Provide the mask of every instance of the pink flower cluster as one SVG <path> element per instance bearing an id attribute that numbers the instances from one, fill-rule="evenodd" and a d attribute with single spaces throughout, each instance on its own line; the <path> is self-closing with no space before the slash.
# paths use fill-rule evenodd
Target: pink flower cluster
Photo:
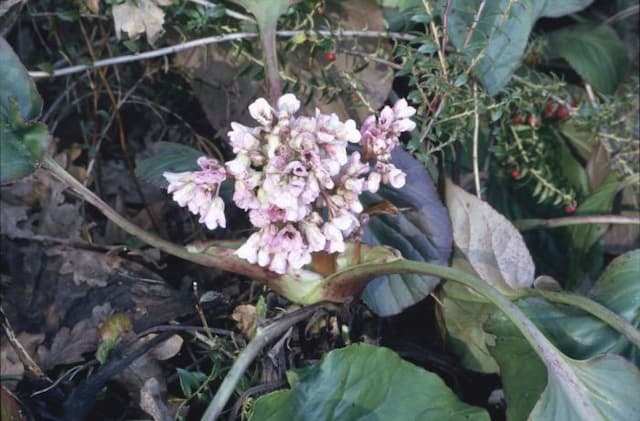
<path id="1" fill-rule="evenodd" d="M 293 94 L 287 94 L 279 98 L 275 110 L 262 97 L 249 106 L 250 115 L 259 123 L 258 127 L 247 127 L 234 122 L 228 135 L 236 157 L 222 167 L 212 160 L 201 158 L 198 162 L 203 171 L 188 173 L 164 173 L 170 183 L 169 191 L 181 206 L 186 206 L 212 229 L 219 225 L 224 227 L 224 205 L 217 195 L 219 184 L 227 175 L 235 179 L 234 201 L 237 206 L 247 211 L 252 224 L 258 228 L 235 253 L 242 258 L 281 274 L 298 270 L 311 262 L 313 252 L 324 251 L 330 253 L 345 251 L 345 239 L 360 235 L 367 217 L 359 198 L 363 191 L 376 192 L 382 182 L 400 188 L 405 184 L 405 174 L 390 162 L 390 151 L 398 145 L 400 133 L 415 129 L 415 124 L 409 119 L 416 111 L 402 99 L 392 107 L 385 107 L 379 117 L 369 116 L 360 131 L 353 120 L 341 121 L 335 114 L 327 115 L 317 111 L 314 117 L 296 116 L 301 103 Z M 348 143 L 361 144 L 362 153 L 355 151 L 349 154 L 347 150 Z"/>
<path id="2" fill-rule="evenodd" d="M 224 212 L 224 201 L 218 196 L 220 183 L 227 177 L 226 170 L 216 160 L 201 157 L 196 161 L 202 171 L 174 173 L 167 172 L 163 174 L 169 183 L 168 193 L 173 193 L 173 198 L 180 206 L 187 207 L 193 214 L 200 215 L 199 223 L 204 223 L 211 231 L 219 226 L 224 228 L 226 224 Z"/>

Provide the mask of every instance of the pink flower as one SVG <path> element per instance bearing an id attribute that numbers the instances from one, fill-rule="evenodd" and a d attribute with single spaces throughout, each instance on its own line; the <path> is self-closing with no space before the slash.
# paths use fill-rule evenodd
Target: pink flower
<path id="1" fill-rule="evenodd" d="M 274 110 L 264 98 L 259 98 L 249 106 L 249 112 L 259 126 L 249 127 L 233 122 L 228 135 L 235 157 L 221 166 L 217 161 L 203 157 L 197 160 L 201 171 L 164 174 L 170 184 L 168 191 L 179 205 L 200 216 L 199 220 L 209 228 L 225 227 L 224 202 L 218 195 L 220 184 L 228 175 L 235 179 L 233 200 L 238 207 L 248 212 L 252 225 L 258 228 L 235 253 L 241 258 L 280 274 L 297 271 L 311 262 L 312 252 L 342 253 L 345 249 L 345 240 L 361 238 L 367 219 L 360 197 L 363 191 L 377 192 L 382 182 L 400 188 L 406 181 L 406 175 L 391 163 L 391 151 L 398 145 L 401 133 L 416 128 L 411 118 L 417 112 L 404 100 L 399 100 L 391 107 L 385 106 L 378 116 L 368 116 L 359 131 L 354 120 L 341 121 L 337 114 L 323 114 L 318 109 L 312 117 L 296 116 L 302 103 L 292 94 L 284 94 L 278 100 Z M 360 143 L 362 153 L 348 150 L 349 143 Z"/>
<path id="2" fill-rule="evenodd" d="M 201 157 L 196 161 L 202 171 L 176 173 L 166 172 L 162 175 L 169 181 L 168 193 L 173 195 L 173 199 L 182 207 L 187 207 L 192 214 L 200 215 L 199 222 L 204 223 L 211 231 L 219 226 L 226 227 L 224 212 L 224 203 L 218 195 L 219 186 L 227 175 L 226 170 L 215 160 Z"/>
<path id="3" fill-rule="evenodd" d="M 232 130 L 228 132 L 228 136 L 233 147 L 233 153 L 243 152 L 247 153 L 258 148 L 259 146 L 259 141 L 257 137 L 259 136 L 259 130 L 252 129 L 235 122 L 231 122 L 231 126 Z"/>
<path id="4" fill-rule="evenodd" d="M 200 210 L 201 218 L 200 216 L 199 222 L 205 224 L 209 230 L 213 230 L 219 226 L 225 229 L 226 223 L 224 212 L 225 206 L 224 202 L 220 196 L 216 196 L 202 208 Z"/>
<path id="5" fill-rule="evenodd" d="M 322 228 L 322 232 L 326 239 L 327 243 L 325 249 L 328 253 L 332 253 L 336 252 L 340 253 L 344 252 L 345 248 L 344 239 L 342 233 L 339 228 L 335 226 L 332 222 L 326 222 Z"/>

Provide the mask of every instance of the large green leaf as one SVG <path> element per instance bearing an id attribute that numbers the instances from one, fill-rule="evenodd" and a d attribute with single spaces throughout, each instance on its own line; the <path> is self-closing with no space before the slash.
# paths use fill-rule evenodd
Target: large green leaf
<path id="1" fill-rule="evenodd" d="M 637 395 L 640 390 L 640 371 L 623 358 L 615 356 L 603 355 L 584 361 L 578 361 L 564 358 L 567 366 L 567 370 L 553 368 L 548 371 L 548 383 L 541 397 L 530 415 L 530 419 L 537 420 L 635 420 L 640 419 L 640 400 Z"/>
<path id="2" fill-rule="evenodd" d="M 399 250 L 406 259 L 446 264 L 450 256 L 452 240 L 451 225 L 445 208 L 440 200 L 432 179 L 424 167 L 408 153 L 400 148 L 396 148 L 392 154 L 393 163 L 407 174 L 407 184 L 401 189 L 382 187 L 377 194 L 368 194 L 363 197 L 364 203 L 373 203 L 386 199 L 402 210 L 398 216 L 377 216 L 372 218 L 363 237 L 365 243 L 387 245 Z M 373 311 L 382 316 L 387 316 L 400 313 L 406 308 L 420 301 L 430 294 L 439 282 L 438 278 L 412 274 L 383 276 L 375 279 L 369 283 L 363 293 L 362 298 Z"/>
<path id="3" fill-rule="evenodd" d="M 600 320 L 581 311 L 568 306 L 556 306 L 536 297 L 517 301 L 518 306 L 562 352 L 574 359 L 593 359 L 585 362 L 570 361 L 580 376 L 595 375 L 594 379 L 611 369 L 609 383 L 618 370 L 629 370 L 636 373 L 627 380 L 631 383 L 620 387 L 632 387 L 638 375 L 636 371 L 620 359 L 602 362 L 597 356 L 602 354 L 623 356 L 640 367 L 640 350 L 619 333 Z M 502 313 L 496 312 L 485 326 L 489 334 L 495 335 L 489 350 L 499 365 L 507 404 L 507 416 L 509 420 L 525 420 L 545 387 L 547 377 L 545 366 L 533 349 L 511 322 Z M 640 251 L 636 250 L 619 257 L 610 264 L 589 293 L 592 298 L 624 318 L 636 327 L 640 327 Z M 622 399 L 614 389 L 606 392 L 601 390 L 597 393 L 609 394 L 613 400 Z M 551 390 L 559 388 L 557 376 L 550 383 Z M 555 402 L 556 407 L 567 408 L 565 404 Z M 565 415 L 561 419 L 572 419 Z"/>
<path id="4" fill-rule="evenodd" d="M 546 367 L 532 347 L 513 324 L 503 314 L 498 311 L 486 326 L 487 331 L 495 337 L 493 346 L 487 347 L 497 362 L 500 369 L 500 375 L 507 405 L 507 420 L 516 421 L 526 420 L 541 394 L 547 381 Z"/>
<path id="5" fill-rule="evenodd" d="M 613 94 L 618 85 L 625 77 L 629 68 L 629 61 L 624 44 L 615 31 L 607 25 L 581 24 L 556 31 L 548 35 L 549 45 L 552 53 L 566 59 L 577 72 L 596 89 L 605 94 Z"/>
<path id="6" fill-rule="evenodd" d="M 468 63 L 475 63 L 474 73 L 481 81 L 490 95 L 495 95 L 508 83 L 513 73 L 519 66 L 526 47 L 531 30 L 536 21 L 541 17 L 556 17 L 575 12 L 591 4 L 593 0 L 573 0 L 567 1 L 545 0 L 496 0 L 492 1 L 478 0 L 452 0 L 448 28 L 450 38 L 458 50 L 462 51 Z M 465 46 L 467 35 L 473 26 L 476 26 L 472 35 Z M 480 4 L 485 5 L 478 16 Z"/>
<path id="7" fill-rule="evenodd" d="M 20 114 L 24 120 L 28 121 L 38 118 L 42 109 L 42 101 L 37 91 L 35 84 L 22 64 L 22 62 L 4 38 L 0 37 L 0 115 L 9 115 L 9 103 L 8 98 L 13 97 L 17 104 Z"/>
<path id="8" fill-rule="evenodd" d="M 586 359 L 602 354 L 614 354 L 622 356 L 640 364 L 639 355 L 640 351 L 621 334 L 602 321 L 580 310 L 568 306 L 554 305 L 542 299 L 536 297 L 518 301 L 518 306 L 559 349 L 571 358 L 580 359 Z M 631 323 L 637 325 L 640 312 L 640 304 L 637 299 L 639 295 L 637 286 L 627 285 L 619 292 L 630 297 L 626 301 L 619 303 L 602 302 L 602 304 L 624 317 Z M 618 308 L 614 308 L 617 303 Z"/>
<path id="9" fill-rule="evenodd" d="M 549 406 L 543 410 L 546 415 L 537 417 L 531 416 L 532 419 L 637 419 L 608 417 L 610 412 L 618 411 L 638 414 L 640 407 L 624 395 L 629 388 L 639 390 L 640 374 L 630 362 L 612 354 L 621 354 L 637 359 L 637 350 L 623 337 L 602 322 L 572 308 L 554 306 L 540 299 L 526 299 L 518 302 L 518 306 L 559 349 L 575 358 L 592 358 L 584 361 L 578 361 L 559 353 L 557 349 L 549 347 L 544 351 L 553 353 L 563 363 L 557 366 L 545 366 L 528 342 L 502 313 L 497 312 L 486 325 L 488 332 L 496 336 L 495 345 L 488 348 L 499 365 L 507 402 L 507 414 L 509 420 L 524 420 L 534 407 L 545 386 L 545 380 L 549 377 L 545 394 L 538 403 L 538 407 Z M 627 372 L 626 378 L 621 378 L 621 389 L 627 389 L 621 393 L 611 383 L 623 371 Z M 608 377 L 609 387 L 595 386 Z M 600 395 L 608 396 L 609 403 L 601 401 Z M 572 388 L 579 389 L 578 393 L 573 393 Z M 603 353 L 609 356 L 602 358 Z M 586 407 L 586 412 L 580 412 Z M 575 386 L 576 381 L 581 385 Z"/>
<path id="10" fill-rule="evenodd" d="M 343 349 L 333 351 L 325 355 L 320 363 L 307 369 L 299 370 L 292 376 L 295 380 L 292 389 L 269 394 L 257 399 L 251 420 L 291 420 L 345 420 L 368 419 L 388 420 L 401 419 L 463 420 L 489 420 L 488 415 L 484 409 L 473 407 L 461 402 L 437 375 L 430 373 L 403 360 L 391 350 L 366 344 L 356 344 Z"/>
<path id="11" fill-rule="evenodd" d="M 36 169 L 43 154 L 48 140 L 47 128 L 43 124 L 31 121 L 39 117 L 41 111 L 42 103 L 35 86 L 21 62 L 10 46 L 4 39 L 0 37 L 0 182 L 7 182 L 28 175 Z"/>

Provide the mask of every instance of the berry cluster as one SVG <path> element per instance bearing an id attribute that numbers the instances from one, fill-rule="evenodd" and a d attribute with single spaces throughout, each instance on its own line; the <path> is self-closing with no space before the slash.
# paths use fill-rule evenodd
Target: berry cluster
<path id="1" fill-rule="evenodd" d="M 225 225 L 224 204 L 218 195 L 219 185 L 228 176 L 235 180 L 234 202 L 240 208 L 248 212 L 251 223 L 258 228 L 235 253 L 242 258 L 281 274 L 298 270 L 310 263 L 314 252 L 340 253 L 345 250 L 345 240 L 360 237 L 367 218 L 359 198 L 363 191 L 376 192 L 382 182 L 398 188 L 405 184 L 405 174 L 390 162 L 391 150 L 398 145 L 400 133 L 415 129 L 415 123 L 410 120 L 416 110 L 401 99 L 392 107 L 385 106 L 379 117 L 369 116 L 358 131 L 354 120 L 340 121 L 336 114 L 326 115 L 316 110 L 315 117 L 296 116 L 301 103 L 293 94 L 287 94 L 279 98 L 275 110 L 262 97 L 249 106 L 249 113 L 260 124 L 254 128 L 232 122 L 228 135 L 236 157 L 222 166 L 215 161 L 204 157 L 197 160 L 202 171 L 163 174 L 170 183 L 168 190 L 179 205 L 186 207 L 211 229 Z M 348 143 L 360 145 L 360 151 L 347 152 Z"/>

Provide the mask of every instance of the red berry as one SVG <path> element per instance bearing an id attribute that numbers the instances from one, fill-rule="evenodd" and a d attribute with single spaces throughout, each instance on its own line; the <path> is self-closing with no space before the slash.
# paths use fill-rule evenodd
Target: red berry
<path id="1" fill-rule="evenodd" d="M 511 171 L 511 176 L 513 179 L 517 179 L 520 178 L 520 174 L 519 170 L 515 169 Z"/>
<path id="2" fill-rule="evenodd" d="M 535 67 L 537 65 L 541 63 L 542 59 L 539 53 L 535 52 L 533 52 L 525 58 L 524 62 L 527 66 L 531 67 Z"/>
<path id="3" fill-rule="evenodd" d="M 527 121 L 529 125 L 535 128 L 535 127 L 539 127 L 541 124 L 541 120 L 540 116 L 534 114 L 530 114 Z"/>
<path id="4" fill-rule="evenodd" d="M 335 53 L 330 52 L 326 52 L 324 56 L 326 61 L 330 62 L 334 62 L 336 60 L 336 56 Z"/>
<path id="5" fill-rule="evenodd" d="M 566 214 L 571 214 L 575 213 L 576 209 L 576 206 L 572 204 L 570 205 L 565 206 L 564 210 Z"/>
<path id="6" fill-rule="evenodd" d="M 568 108 L 564 106 L 560 106 L 555 112 L 555 117 L 561 120 L 568 120 L 571 116 L 570 112 Z"/>
<path id="7" fill-rule="evenodd" d="M 514 114 L 516 115 L 513 115 L 511 120 L 514 125 L 519 125 L 524 123 L 525 122 L 525 118 L 523 115 L 519 114 Z"/>
<path id="8" fill-rule="evenodd" d="M 552 119 L 556 117 L 556 113 L 559 108 L 559 104 L 558 104 L 554 102 L 548 102 L 544 110 L 543 115 L 546 119 Z"/>

